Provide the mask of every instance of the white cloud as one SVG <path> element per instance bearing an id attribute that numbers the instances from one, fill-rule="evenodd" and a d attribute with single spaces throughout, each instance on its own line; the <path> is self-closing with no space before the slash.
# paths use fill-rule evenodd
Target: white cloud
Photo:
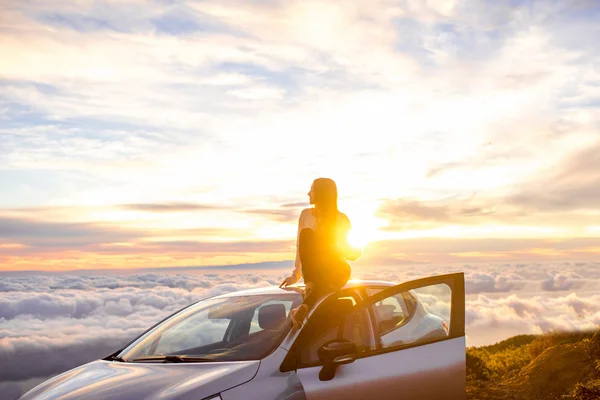
<path id="1" fill-rule="evenodd" d="M 152 190 L 157 179 L 167 182 L 172 190 L 186 191 L 188 170 L 212 170 L 205 184 L 216 184 L 223 199 L 263 195 L 279 180 L 278 190 L 304 194 L 295 187 L 299 179 L 310 180 L 314 174 L 329 173 L 343 180 L 361 175 L 362 183 L 346 187 L 346 195 L 399 196 L 410 190 L 442 196 L 462 192 L 504 190 L 506 185 L 547 165 L 595 134 L 593 110 L 564 106 L 563 99 L 597 98 L 592 62 L 597 51 L 585 41 L 563 44 L 575 31 L 584 34 L 594 27 L 561 19 L 550 22 L 544 18 L 558 10 L 551 6 L 536 6 L 535 16 L 524 6 L 491 5 L 486 1 L 453 2 L 380 0 L 351 2 L 290 1 L 281 3 L 213 2 L 167 4 L 158 2 L 101 2 L 105 7 L 56 1 L 42 5 L 10 1 L 11 21 L 0 51 L 10 55 L 2 66 L 6 104 L 35 111 L 45 122 L 28 124 L 26 129 L 5 129 L 5 136 L 20 137 L 8 150 L 8 166 L 19 168 L 85 168 L 112 181 L 101 188 L 106 202 L 115 202 L 135 182 L 130 195 L 159 196 Z M 490 137 L 497 153 L 510 155 L 511 161 L 428 180 L 424 179 L 431 164 L 488 156 Z M 180 10 L 204 23 L 202 18 L 222 25 L 176 36 L 153 27 L 152 18 Z M 233 183 L 233 164 L 223 160 L 242 162 L 248 175 L 272 177 L 264 182 L 242 178 Z M 568 141 L 549 134 L 558 120 L 569 125 Z M 56 140 L 65 132 L 84 123 L 92 118 L 93 126 L 72 132 L 79 140 Z M 123 176 L 113 165 L 131 159 L 139 170 Z M 73 20 L 95 26 L 94 18 L 107 26 L 79 31 L 73 28 Z M 340 131 L 345 133 L 344 152 L 336 151 Z M 103 123 L 124 124 L 122 129 L 103 129 Z M 169 141 L 143 136 L 149 129 Z M 535 151 L 542 139 L 546 150 L 543 154 Z M 412 171 L 408 174 L 385 174 L 381 171 Z M 365 152 L 374 153 L 370 159 L 355 157 Z M 16 110 L 3 114 L 10 122 Z M 221 187 L 226 180 L 233 189 Z M 377 190 L 364 190 L 367 184 Z"/>
<path id="2" fill-rule="evenodd" d="M 146 273 L 127 277 L 106 275 L 100 276 L 29 276 L 13 277 L 3 280 L 5 290 L 0 297 L 0 319 L 3 329 L 0 335 L 0 384 L 12 383 L 10 390 L 23 386 L 14 382 L 53 375 L 109 354 L 163 318 L 195 301 L 211 296 L 258 286 L 267 286 L 279 283 L 282 274 L 265 277 L 251 273 L 232 274 L 174 275 L 163 273 Z"/>
<path id="3" fill-rule="evenodd" d="M 542 281 L 541 286 L 543 290 L 550 291 L 562 291 L 571 289 L 575 284 L 574 280 L 569 278 L 569 276 L 561 274 L 557 274 L 549 277 L 549 278 Z M 583 281 L 580 278 L 579 281 Z"/>
<path id="4" fill-rule="evenodd" d="M 100 274 L 88 275 L 84 272 L 71 275 L 50 274 L 42 275 L 15 274 L 3 276 L 0 292 L 0 369 L 0 386 L 7 393 L 19 393 L 35 384 L 37 379 L 51 376 L 109 354 L 163 318 L 195 301 L 206 297 L 248 288 L 275 285 L 290 271 L 277 269 L 268 272 L 232 270 L 219 272 L 192 270 L 185 274 L 163 270 L 118 276 L 116 271 L 104 271 Z M 467 296 L 466 311 L 466 326 L 468 345 L 489 344 L 517 334 L 546 332 L 553 329 L 573 330 L 591 328 L 600 324 L 600 297 L 595 289 L 600 288 L 600 276 L 592 264 L 572 263 L 555 265 L 517 264 L 479 264 L 456 266 L 414 266 L 369 268 L 355 266 L 353 277 L 401 282 L 426 276 L 459 271 L 465 271 Z M 566 289 L 565 282 L 571 282 L 587 275 L 588 284 L 575 291 Z M 448 306 L 437 302 L 429 306 L 446 312 Z M 555 284 L 546 286 L 550 276 Z"/>
<path id="5" fill-rule="evenodd" d="M 466 289 L 467 294 L 475 293 L 498 292 L 510 292 L 518 289 L 523 286 L 523 278 L 516 275 L 501 275 L 481 273 L 472 273 L 466 276 L 466 280 L 467 284 Z"/>
<path id="6" fill-rule="evenodd" d="M 537 334 L 554 330 L 567 331 L 599 328 L 597 316 L 600 309 L 600 295 L 579 295 L 575 293 L 570 293 L 555 297 L 539 294 L 532 297 L 526 294 L 522 295 L 512 294 L 507 297 L 493 299 L 484 295 L 479 295 L 476 299 L 467 301 L 467 339 L 470 345 L 481 345 L 493 343 L 518 334 Z"/>

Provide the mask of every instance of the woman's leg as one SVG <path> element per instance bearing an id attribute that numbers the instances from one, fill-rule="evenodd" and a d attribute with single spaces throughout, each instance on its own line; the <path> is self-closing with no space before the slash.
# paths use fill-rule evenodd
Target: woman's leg
<path id="1" fill-rule="evenodd" d="M 303 303 L 295 309 L 291 311 L 291 322 L 295 329 L 299 329 L 302 325 L 304 320 L 308 314 L 308 313 L 315 305 L 318 300 L 327 292 L 331 291 L 328 286 L 319 282 L 315 283 L 309 282 L 303 295 Z"/>
<path id="2" fill-rule="evenodd" d="M 302 268 L 302 273 L 305 283 L 314 282 L 315 279 L 318 272 L 317 265 L 318 258 L 316 244 L 315 234 L 313 230 L 309 228 L 305 228 L 300 233 L 299 237 L 298 250 Z"/>
<path id="3" fill-rule="evenodd" d="M 307 289 L 305 290 L 303 302 L 299 307 L 292 311 L 291 316 L 292 323 L 295 329 L 299 329 L 309 312 L 320 298 L 329 293 L 337 291 L 343 287 L 347 282 L 350 276 L 350 267 L 347 263 L 338 261 L 330 264 L 325 264 L 321 266 L 321 271 L 326 272 L 325 274 L 316 274 L 318 278 L 316 282 L 311 282 L 307 283 Z"/>
<path id="4" fill-rule="evenodd" d="M 333 285 L 339 289 L 346 285 L 351 275 L 351 268 L 348 262 L 344 260 L 339 260 L 336 264 L 334 268 L 334 280 Z"/>
<path id="5" fill-rule="evenodd" d="M 310 310 L 323 295 L 337 289 L 332 289 L 339 280 L 334 270 L 332 263 L 327 260 L 329 257 L 318 250 L 314 231 L 307 228 L 300 232 L 298 245 L 299 255 L 302 265 L 302 271 L 306 287 L 303 302 L 299 307 L 292 312 L 292 322 L 295 328 L 299 328 Z"/>
<path id="6" fill-rule="evenodd" d="M 318 290 L 319 278 L 318 259 L 315 235 L 313 229 L 305 228 L 300 233 L 299 237 L 298 250 L 302 268 L 302 273 L 306 288 L 303 294 L 303 301 L 301 305 L 295 309 L 291 311 L 291 320 L 294 328 L 299 329 L 310 308 L 314 305 L 315 297 L 315 289 Z"/>
<path id="7" fill-rule="evenodd" d="M 308 305 L 308 310 L 312 309 L 316 303 L 318 299 L 328 292 L 331 291 L 328 286 L 321 283 L 317 283 L 312 285 L 311 289 L 307 292 L 302 304 Z"/>

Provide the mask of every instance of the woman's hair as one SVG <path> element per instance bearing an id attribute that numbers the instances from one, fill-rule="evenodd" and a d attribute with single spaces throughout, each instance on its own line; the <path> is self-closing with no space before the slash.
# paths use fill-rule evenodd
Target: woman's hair
<path id="1" fill-rule="evenodd" d="M 326 178 L 319 178 L 313 181 L 313 197 L 317 215 L 317 229 L 330 237 L 335 236 L 336 230 L 336 225 L 338 214 L 338 196 L 336 183 L 332 179 Z"/>

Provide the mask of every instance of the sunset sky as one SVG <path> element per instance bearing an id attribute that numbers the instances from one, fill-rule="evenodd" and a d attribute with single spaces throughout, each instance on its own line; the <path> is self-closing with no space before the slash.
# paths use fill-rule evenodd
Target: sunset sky
<path id="1" fill-rule="evenodd" d="M 600 7 L 595 0 L 502 1 L 382 0 L 354 1 L 264 0 L 148 1 L 134 0 L 2 0 L 0 16 L 0 270 L 54 270 L 215 265 L 293 260 L 297 219 L 313 179 L 324 175 L 338 182 L 341 209 L 351 218 L 358 241 L 368 242 L 362 264 L 381 265 L 418 262 L 461 263 L 500 261 L 599 260 L 600 244 Z"/>

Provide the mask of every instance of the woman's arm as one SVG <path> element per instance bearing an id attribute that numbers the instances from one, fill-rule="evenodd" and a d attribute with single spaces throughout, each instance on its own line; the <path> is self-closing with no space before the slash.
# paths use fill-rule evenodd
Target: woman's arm
<path id="1" fill-rule="evenodd" d="M 304 211 L 302 211 L 300 216 L 298 220 L 297 234 L 296 247 L 296 252 L 294 265 L 294 269 L 291 275 L 297 277 L 297 281 L 300 280 L 301 276 L 302 266 L 299 254 L 299 241 L 300 233 L 303 227 L 303 217 Z"/>
<path id="2" fill-rule="evenodd" d="M 294 265 L 294 269 L 290 275 L 286 277 L 280 286 L 286 286 L 291 285 L 297 282 L 301 279 L 302 275 L 301 270 L 302 272 L 302 268 L 301 261 L 299 255 L 299 239 L 300 233 L 303 227 L 303 218 L 304 212 L 303 210 L 298 220 L 297 236 L 296 245 L 296 253 Z"/>

